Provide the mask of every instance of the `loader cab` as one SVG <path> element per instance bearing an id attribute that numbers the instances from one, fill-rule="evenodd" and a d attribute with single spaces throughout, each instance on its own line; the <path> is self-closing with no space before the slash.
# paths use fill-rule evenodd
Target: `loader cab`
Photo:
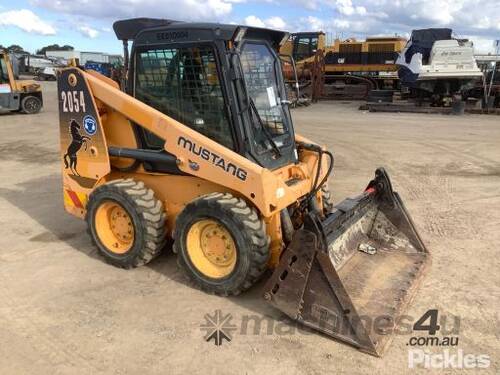
<path id="1" fill-rule="evenodd" d="M 316 51 L 324 47 L 324 40 L 325 34 L 322 32 L 305 32 L 301 33 L 292 34 L 293 53 L 291 54 L 296 62 L 309 58 L 315 55 Z"/>
<path id="2" fill-rule="evenodd" d="M 278 31 L 229 25 L 201 23 L 187 23 L 163 20 L 159 20 L 161 26 L 141 28 L 135 36 L 130 55 L 126 90 L 129 94 L 202 134 L 264 167 L 272 170 L 297 161 L 292 123 L 287 101 L 280 61 L 277 52 L 280 43 L 287 39 L 287 34 Z M 142 128 L 136 127 L 136 135 L 142 149 L 163 150 L 164 141 Z M 150 169 L 161 171 L 161 166 L 150 166 Z M 115 23 L 115 31 L 121 40 L 119 33 Z"/>

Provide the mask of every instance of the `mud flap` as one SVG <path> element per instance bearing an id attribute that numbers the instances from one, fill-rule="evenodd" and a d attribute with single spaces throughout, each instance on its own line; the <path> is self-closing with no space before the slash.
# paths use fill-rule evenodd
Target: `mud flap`
<path id="1" fill-rule="evenodd" d="M 393 190 L 385 169 L 380 168 L 363 194 L 355 198 L 349 198 L 340 203 L 329 217 L 323 218 L 309 212 L 303 227 L 295 233 L 278 266 L 265 286 L 264 298 L 291 318 L 309 327 L 353 345 L 363 351 L 376 356 L 381 356 L 390 344 L 393 332 L 415 294 L 430 257 L 416 230 L 412 221 L 398 194 Z"/>

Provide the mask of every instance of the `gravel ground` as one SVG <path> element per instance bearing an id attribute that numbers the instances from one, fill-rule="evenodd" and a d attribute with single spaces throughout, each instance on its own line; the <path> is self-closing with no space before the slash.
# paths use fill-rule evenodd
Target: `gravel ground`
<path id="1" fill-rule="evenodd" d="M 368 356 L 345 344 L 300 330 L 281 320 L 255 334 L 251 329 L 244 335 L 243 322 L 250 316 L 264 317 L 268 323 L 283 317 L 260 299 L 262 283 L 238 298 L 213 297 L 195 289 L 177 269 L 175 258 L 169 250 L 146 267 L 128 271 L 108 266 L 96 252 L 85 232 L 85 223 L 66 214 L 63 208 L 59 166 L 57 105 L 55 83 L 44 83 L 45 109 L 38 115 L 7 114 L 0 117 L 0 374 L 236 374 L 399 374 L 429 371 L 408 368 L 409 335 L 397 335 L 383 359 Z M 500 281 L 498 245 L 500 238 L 500 118 L 468 114 L 462 117 L 403 114 L 375 114 L 358 111 L 356 103 L 325 102 L 293 111 L 297 131 L 328 146 L 336 155 L 335 177 L 329 182 L 336 201 L 360 191 L 372 176 L 376 166 L 386 166 L 433 257 L 433 263 L 408 314 L 416 319 L 429 309 L 438 309 L 441 316 L 460 316 L 459 344 L 449 352 L 490 356 L 491 365 L 479 373 L 494 374 L 499 372 Z M 219 347 L 204 341 L 200 327 L 206 315 L 217 310 L 232 315 L 231 323 L 236 326 L 232 341 Z M 429 353 L 443 353 L 444 347 L 424 347 Z M 447 369 L 445 373 L 462 373 L 461 369 Z"/>

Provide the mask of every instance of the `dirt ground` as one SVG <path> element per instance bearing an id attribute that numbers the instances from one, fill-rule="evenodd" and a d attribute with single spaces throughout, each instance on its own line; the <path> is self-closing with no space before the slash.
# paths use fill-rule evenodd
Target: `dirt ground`
<path id="1" fill-rule="evenodd" d="M 103 261 L 92 246 L 85 230 L 85 223 L 66 214 L 63 208 L 59 166 L 57 106 L 54 83 L 45 83 L 45 108 L 40 115 L 0 115 L 0 374 L 236 374 L 401 374 L 428 371 L 408 369 L 409 335 L 397 335 L 383 359 L 364 354 L 345 344 L 303 331 L 282 322 L 254 334 L 253 329 L 244 334 L 240 326 L 247 316 L 263 316 L 272 321 L 283 316 L 260 299 L 262 283 L 238 298 L 221 298 L 205 294 L 193 288 L 177 268 L 175 258 L 169 250 L 146 267 L 128 271 L 114 268 Z M 336 154 L 335 173 L 329 184 L 337 201 L 361 191 L 378 166 L 386 166 L 433 257 L 433 263 L 408 314 L 416 319 L 429 309 L 438 309 L 441 316 L 460 316 L 459 345 L 449 351 L 491 356 L 490 368 L 472 371 L 491 375 L 499 372 L 500 334 L 500 118 L 475 115 L 456 117 L 438 115 L 374 114 L 358 111 L 355 103 L 326 102 L 293 111 L 297 131 L 328 146 Z M 236 328 L 232 340 L 218 347 L 204 340 L 200 327 L 206 315 L 220 309 L 223 314 L 231 314 Z M 443 347 L 424 347 L 428 352 L 443 353 Z M 461 369 L 446 369 L 445 373 L 462 373 Z"/>

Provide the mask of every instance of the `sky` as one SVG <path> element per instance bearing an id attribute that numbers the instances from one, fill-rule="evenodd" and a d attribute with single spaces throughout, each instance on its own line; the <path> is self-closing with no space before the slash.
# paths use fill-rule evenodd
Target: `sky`
<path id="1" fill-rule="evenodd" d="M 362 40 L 367 36 L 394 35 L 409 36 L 412 29 L 434 27 L 448 27 L 453 29 L 456 36 L 473 40 L 477 53 L 494 52 L 493 41 L 500 38 L 500 0 L 287 0 L 15 0 L 0 0 L 0 45 L 18 44 L 31 53 L 48 44 L 71 44 L 76 50 L 121 53 L 121 43 L 117 41 L 112 29 L 113 22 L 119 19 L 138 17 L 166 18 L 185 21 L 203 21 L 244 24 L 285 30 L 290 32 L 303 31 L 324 31 L 332 38 L 337 37 L 344 38 L 355 37 Z"/>

